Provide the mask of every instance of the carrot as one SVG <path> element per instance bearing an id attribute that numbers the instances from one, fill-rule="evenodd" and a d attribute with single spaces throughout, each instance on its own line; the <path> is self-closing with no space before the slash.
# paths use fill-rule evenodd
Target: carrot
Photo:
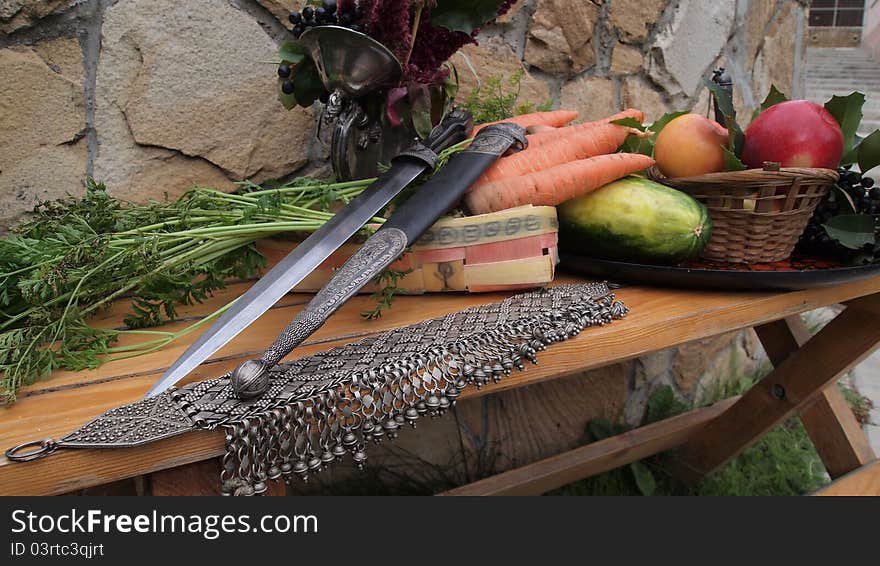
<path id="1" fill-rule="evenodd" d="M 641 111 L 634 109 L 626 109 L 626 110 L 605 118 L 598 120 L 555 129 L 551 131 L 538 131 L 528 136 L 529 143 L 530 147 L 539 147 L 562 136 L 578 134 L 604 124 L 608 124 L 614 121 L 627 118 L 633 118 L 642 123 L 644 115 Z"/>
<path id="2" fill-rule="evenodd" d="M 526 128 L 533 126 L 542 125 L 556 127 L 564 126 L 574 120 L 578 117 L 578 112 L 570 110 L 558 110 L 546 112 L 538 112 L 516 116 L 502 121 L 486 123 L 475 126 L 472 134 L 475 135 L 483 128 L 489 125 L 504 122 L 516 123 Z"/>
<path id="3" fill-rule="evenodd" d="M 522 176 L 507 178 L 481 186 L 466 195 L 465 202 L 469 210 L 474 214 L 489 213 L 527 204 L 554 206 L 572 198 L 585 194 L 625 176 L 647 168 L 654 164 L 654 159 L 641 154 L 615 153 L 566 163 L 541 171 Z"/>
<path id="4" fill-rule="evenodd" d="M 539 147 L 530 146 L 524 151 L 499 159 L 471 186 L 470 190 L 503 179 L 541 171 L 564 163 L 615 152 L 631 133 L 641 133 L 634 129 L 612 124 L 601 124 L 566 136 L 557 135 L 554 139 L 543 144 Z"/>

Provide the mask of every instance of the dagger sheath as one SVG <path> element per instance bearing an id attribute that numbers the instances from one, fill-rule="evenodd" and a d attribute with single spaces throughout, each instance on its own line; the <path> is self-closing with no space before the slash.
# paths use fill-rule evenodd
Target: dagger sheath
<path id="1" fill-rule="evenodd" d="M 364 286 L 399 257 L 410 243 L 415 241 L 441 216 L 458 202 L 466 191 L 497 159 L 514 146 L 523 147 L 527 144 L 524 129 L 516 124 L 502 123 L 484 128 L 465 151 L 454 156 L 446 166 L 437 173 L 391 216 L 335 274 L 267 349 L 259 360 L 250 360 L 243 363 L 232 373 L 231 382 L 236 395 L 241 398 L 251 398 L 263 394 L 269 386 L 269 370 L 319 328 L 331 315 Z"/>
<path id="2" fill-rule="evenodd" d="M 300 282 L 369 221 L 402 190 L 422 174 L 435 166 L 438 151 L 464 139 L 470 129 L 471 117 L 464 111 L 454 111 L 435 128 L 424 144 L 418 143 L 396 157 L 390 170 L 354 199 L 342 210 L 300 244 L 244 294 L 168 368 L 160 380 L 151 387 L 145 397 L 152 397 L 177 382 L 242 331 Z"/>

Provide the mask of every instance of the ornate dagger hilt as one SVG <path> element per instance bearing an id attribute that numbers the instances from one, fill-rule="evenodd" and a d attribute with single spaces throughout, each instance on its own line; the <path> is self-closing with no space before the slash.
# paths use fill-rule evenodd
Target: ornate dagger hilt
<path id="1" fill-rule="evenodd" d="M 269 370 L 294 349 L 321 327 L 328 317 L 353 296 L 380 271 L 395 261 L 407 247 L 408 241 L 405 233 L 397 228 L 379 230 L 359 248 L 334 275 L 328 284 L 319 291 L 307 305 L 288 325 L 258 360 L 249 360 L 239 365 L 231 374 L 231 383 L 238 398 L 251 398 L 263 394 L 269 387 Z"/>
<path id="2" fill-rule="evenodd" d="M 454 206 L 484 171 L 511 148 L 521 149 L 527 145 L 524 127 L 511 123 L 502 123 L 487 126 L 479 132 L 467 149 L 456 155 L 389 218 L 337 272 L 285 329 L 259 360 L 246 361 L 232 372 L 230 379 L 233 390 L 240 399 L 252 398 L 264 394 L 270 387 L 270 369 L 317 330 L 338 308 L 402 254 L 409 242 L 415 241 L 443 214 Z"/>

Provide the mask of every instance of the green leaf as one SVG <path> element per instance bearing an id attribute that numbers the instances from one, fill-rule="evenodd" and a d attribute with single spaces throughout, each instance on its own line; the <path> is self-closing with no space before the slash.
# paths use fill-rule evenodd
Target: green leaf
<path id="1" fill-rule="evenodd" d="M 295 89 L 295 96 L 298 104 L 304 107 L 311 106 L 324 90 L 324 87 L 319 75 L 316 67 L 311 59 L 304 59 L 294 70 L 292 78 Z"/>
<path id="2" fill-rule="evenodd" d="M 843 132 L 844 140 L 844 154 L 846 154 L 855 146 L 855 135 L 862 118 L 862 110 L 865 100 L 865 94 L 858 92 L 854 92 L 844 97 L 838 96 L 833 96 L 825 105 L 825 109 L 832 114 L 839 124 Z"/>
<path id="3" fill-rule="evenodd" d="M 844 152 L 839 165 L 843 166 L 855 164 L 858 160 L 858 155 L 859 147 L 864 138 L 857 134 L 854 137 L 853 146 L 849 150 Z"/>
<path id="4" fill-rule="evenodd" d="M 438 0 L 437 5 L 431 11 L 431 21 L 432 25 L 444 27 L 453 31 L 459 31 L 470 35 L 476 28 L 495 18 L 503 0 Z"/>
<path id="5" fill-rule="evenodd" d="M 294 94 L 285 94 L 282 89 L 282 86 L 286 79 L 278 78 L 278 91 L 279 99 L 285 109 L 290 110 L 298 105 L 297 100 Z"/>
<path id="6" fill-rule="evenodd" d="M 635 482 L 640 492 L 644 496 L 652 496 L 656 490 L 656 482 L 653 475 L 646 465 L 639 461 L 634 461 L 629 466 L 631 471 L 632 471 Z"/>
<path id="7" fill-rule="evenodd" d="M 845 247 L 852 249 L 860 249 L 867 244 L 875 244 L 875 221 L 873 216 L 865 214 L 852 214 L 850 215 L 839 215 L 832 218 L 826 223 L 822 225 L 828 235 Z"/>
<path id="8" fill-rule="evenodd" d="M 635 128 L 641 131 L 645 131 L 646 127 L 640 122 L 634 118 L 630 117 L 620 119 L 610 122 L 613 124 L 622 126 Z"/>
<path id="9" fill-rule="evenodd" d="M 852 214 L 856 214 L 856 208 L 851 196 L 845 191 L 835 184 L 832 188 L 835 200 L 839 207 L 840 214 L 847 215 Z"/>
<path id="10" fill-rule="evenodd" d="M 722 147 L 724 155 L 725 171 L 743 171 L 749 168 L 743 163 L 739 157 L 738 157 L 726 147 Z"/>
<path id="11" fill-rule="evenodd" d="M 676 399 L 673 390 L 670 386 L 666 385 L 659 388 L 651 394 L 647 402 L 642 424 L 645 425 L 661 421 L 684 412 L 687 408 L 685 405 Z"/>
<path id="12" fill-rule="evenodd" d="M 587 426 L 589 434 L 593 441 L 599 441 L 614 436 L 614 427 L 609 420 L 601 418 L 590 419 Z"/>
<path id="13" fill-rule="evenodd" d="M 789 100 L 787 96 L 776 88 L 775 85 L 771 85 L 770 91 L 761 104 L 759 109 L 754 112 L 751 119 L 753 120 L 762 112 L 776 104 L 787 101 Z"/>
<path id="14" fill-rule="evenodd" d="M 877 166 L 880 165 L 880 130 L 876 130 L 860 141 L 858 148 L 858 163 L 860 171 L 864 173 Z"/>
<path id="15" fill-rule="evenodd" d="M 725 126 L 728 130 L 729 134 L 729 146 L 736 156 L 740 156 L 742 152 L 742 148 L 744 141 L 744 134 L 736 119 L 736 111 L 733 104 L 732 93 L 709 79 L 704 79 L 704 85 L 710 90 L 718 104 L 719 109 L 725 117 Z"/>
<path id="16" fill-rule="evenodd" d="M 642 131 L 649 130 L 655 134 L 652 137 L 642 138 L 635 136 L 628 136 L 619 151 L 629 153 L 637 153 L 650 156 L 653 156 L 654 145 L 657 134 L 672 120 L 689 112 L 683 111 L 681 112 L 671 112 L 665 114 L 651 125 L 645 126 L 641 124 L 633 118 L 625 118 L 613 121 L 612 123 L 629 127 L 634 127 Z"/>
<path id="17" fill-rule="evenodd" d="M 647 128 L 649 130 L 655 133 L 655 135 L 660 133 L 667 124 L 676 118 L 685 114 L 690 113 L 686 111 L 679 111 L 677 112 L 669 112 L 665 114 Z"/>
<path id="18" fill-rule="evenodd" d="M 279 51 L 279 55 L 283 62 L 293 65 L 299 64 L 307 56 L 307 52 L 303 46 L 293 41 L 286 41 L 281 47 Z"/>
<path id="19" fill-rule="evenodd" d="M 407 94 L 410 104 L 412 122 L 415 130 L 421 139 L 427 139 L 432 129 L 431 108 L 431 96 L 428 87 L 423 85 L 409 87 Z"/>

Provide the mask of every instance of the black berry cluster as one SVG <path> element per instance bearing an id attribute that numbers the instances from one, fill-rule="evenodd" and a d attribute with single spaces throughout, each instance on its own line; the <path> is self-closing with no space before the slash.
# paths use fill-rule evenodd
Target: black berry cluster
<path id="1" fill-rule="evenodd" d="M 842 196 L 832 190 L 818 206 L 798 244 L 798 251 L 808 254 L 824 256 L 837 255 L 843 251 L 842 247 L 829 237 L 822 225 L 838 214 L 851 213 L 849 203 L 841 203 Z M 843 168 L 839 170 L 840 177 L 837 186 L 848 195 L 855 209 L 855 214 L 865 214 L 876 215 L 880 214 L 880 187 L 876 186 L 873 178 L 865 176 L 858 172 Z"/>
<path id="2" fill-rule="evenodd" d="M 324 25 L 336 25 L 344 27 L 360 32 L 365 32 L 362 25 L 363 13 L 360 7 L 350 6 L 344 11 L 337 11 L 337 0 L 323 0 L 320 6 L 315 7 L 311 6 L 304 7 L 301 12 L 291 12 L 288 19 L 294 26 L 292 30 L 293 35 L 297 38 L 309 28 Z"/>

